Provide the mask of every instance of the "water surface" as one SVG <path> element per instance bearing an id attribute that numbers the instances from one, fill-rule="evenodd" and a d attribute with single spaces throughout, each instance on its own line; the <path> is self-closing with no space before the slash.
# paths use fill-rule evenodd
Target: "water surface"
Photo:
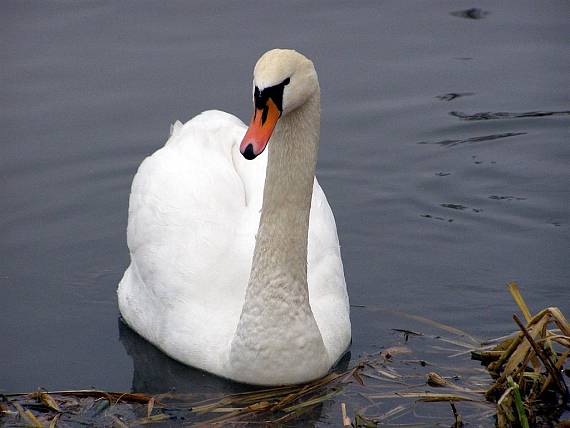
<path id="1" fill-rule="evenodd" d="M 115 290 L 129 259 L 125 239 L 130 182 L 140 162 L 165 142 L 171 121 L 188 119 L 206 109 L 217 108 L 249 119 L 252 66 L 262 52 L 274 47 L 295 47 L 315 61 L 322 89 L 322 139 L 317 174 L 336 216 L 351 301 L 354 306 L 352 359 L 394 342 L 392 328 L 422 328 L 412 320 L 388 318 L 381 309 L 393 309 L 427 317 L 465 330 L 480 337 L 496 337 L 512 331 L 513 303 L 504 285 L 517 280 L 532 310 L 555 304 L 570 314 L 569 281 L 570 83 L 568 47 L 570 3 L 563 1 L 450 2 L 288 2 L 286 6 L 273 2 L 74 2 L 4 1 L 0 18 L 1 134 L 0 275 L 0 389 L 8 391 L 97 387 L 111 390 L 184 388 L 183 375 L 167 358 L 134 372 L 133 354 L 145 361 L 154 361 L 153 350 L 144 342 L 133 345 L 119 330 Z M 193 379 L 202 377 L 201 387 L 217 391 L 227 388 L 212 377 L 188 371 Z"/>

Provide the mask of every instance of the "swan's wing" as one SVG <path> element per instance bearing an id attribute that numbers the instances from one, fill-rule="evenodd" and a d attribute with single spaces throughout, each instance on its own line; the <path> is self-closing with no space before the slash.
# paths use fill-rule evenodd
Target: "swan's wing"
<path id="1" fill-rule="evenodd" d="M 220 362 L 212 361 L 211 356 L 224 353 L 215 347 L 223 346 L 235 329 L 242 307 L 249 274 L 261 206 L 268 151 L 254 160 L 245 160 L 237 148 L 247 128 L 235 117 L 222 112 L 210 111 L 201 114 L 185 124 L 175 123 L 165 146 L 143 161 L 133 181 L 129 203 L 129 216 L 127 238 L 132 261 L 119 286 L 119 303 L 122 315 L 136 331 L 180 360 L 188 360 L 188 352 L 200 354 L 192 358 L 200 367 L 207 368 Z M 350 339 L 350 322 L 348 316 L 348 301 L 334 217 L 322 190 L 315 179 L 309 229 L 308 278 L 311 304 L 328 350 L 333 355 L 343 353 Z"/>
<path id="2" fill-rule="evenodd" d="M 315 178 L 311 206 L 308 247 L 308 279 L 310 303 L 316 320 L 322 335 L 325 346 L 334 363 L 346 350 L 350 343 L 351 335 L 350 310 L 336 225 L 333 213 L 325 195 L 317 180 Z"/>
<path id="3" fill-rule="evenodd" d="M 119 287 L 120 310 L 131 326 L 152 341 L 160 343 L 161 331 L 181 325 L 198 328 L 191 320 L 183 324 L 180 319 L 173 325 L 166 314 L 177 314 L 176 307 L 182 307 L 195 320 L 206 323 L 220 311 L 230 311 L 221 321 L 232 319 L 232 313 L 240 310 L 251 263 L 254 235 L 249 229 L 258 227 L 248 214 L 247 193 L 256 200 L 264 185 L 256 176 L 264 175 L 266 158 L 247 161 L 238 153 L 238 146 L 246 130 L 245 125 L 232 115 L 217 111 L 210 111 L 201 114 L 185 124 L 174 124 L 171 136 L 165 146 L 143 161 L 133 181 L 129 203 L 129 215 L 127 237 L 132 262 Z M 247 162 L 248 170 L 242 177 L 240 161 Z M 211 333 L 216 329 L 215 323 L 205 330 Z M 121 304 L 122 299 L 129 299 L 129 304 Z M 227 329 L 226 325 L 220 325 L 220 329 Z"/>

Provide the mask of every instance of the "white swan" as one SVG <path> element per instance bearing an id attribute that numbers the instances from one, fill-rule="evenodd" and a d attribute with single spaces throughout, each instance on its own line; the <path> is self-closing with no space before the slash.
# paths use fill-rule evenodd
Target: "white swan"
<path id="1" fill-rule="evenodd" d="M 124 319 L 134 330 L 176 360 L 223 377 L 250 384 L 271 385 L 300 383 L 323 376 L 348 348 L 351 336 L 348 299 L 334 218 L 324 193 L 314 177 L 320 130 L 320 91 L 316 72 L 311 61 L 295 51 L 276 49 L 263 54 L 254 69 L 254 113 L 249 129 L 236 117 L 220 111 L 204 112 L 183 125 L 179 122 L 173 126 L 172 135 L 165 145 L 142 163 L 133 181 L 129 204 L 127 240 L 132 260 L 118 287 L 119 308 Z M 261 154 L 271 138 L 268 154 Z"/>

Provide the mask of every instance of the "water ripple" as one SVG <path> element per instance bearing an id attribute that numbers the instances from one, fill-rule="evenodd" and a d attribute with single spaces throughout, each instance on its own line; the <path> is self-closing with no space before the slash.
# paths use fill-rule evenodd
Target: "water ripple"
<path id="1" fill-rule="evenodd" d="M 449 93 L 437 96 L 435 97 L 438 99 L 442 101 L 451 101 L 457 98 L 474 95 L 474 93 L 472 92 L 465 92 L 463 93 Z"/>
<path id="2" fill-rule="evenodd" d="M 437 220 L 440 221 L 444 221 L 450 223 L 451 223 L 455 220 L 451 218 L 445 218 L 440 216 L 436 216 L 429 214 L 421 214 L 420 217 L 424 218 Z"/>
<path id="3" fill-rule="evenodd" d="M 490 12 L 477 8 L 470 8 L 468 9 L 449 13 L 453 16 L 462 18 L 469 19 L 477 20 L 482 19 L 490 13 Z"/>
<path id="4" fill-rule="evenodd" d="M 443 203 L 445 204 L 440 204 L 441 207 L 462 211 L 468 210 L 469 208 L 470 207 L 461 204 L 447 203 Z M 484 210 L 477 208 L 471 208 L 471 211 L 478 213 L 482 212 Z"/>
<path id="5" fill-rule="evenodd" d="M 570 109 L 565 111 L 536 111 L 519 113 L 507 112 L 481 112 L 470 115 L 459 111 L 451 111 L 449 114 L 460 119 L 470 121 L 503 119 L 526 118 L 536 117 L 557 116 L 563 116 L 570 115 Z"/>
<path id="6" fill-rule="evenodd" d="M 463 139 L 449 139 L 431 142 L 423 141 L 416 143 L 419 144 L 434 144 L 439 145 L 445 147 L 453 147 L 461 144 L 481 142 L 488 141 L 522 135 L 526 135 L 526 132 L 507 132 L 509 133 L 494 134 Z"/>
<path id="7" fill-rule="evenodd" d="M 508 195 L 491 195 L 490 194 L 489 199 L 496 200 L 501 200 L 512 201 L 514 200 L 521 201 L 528 199 L 523 197 L 519 197 Z"/>

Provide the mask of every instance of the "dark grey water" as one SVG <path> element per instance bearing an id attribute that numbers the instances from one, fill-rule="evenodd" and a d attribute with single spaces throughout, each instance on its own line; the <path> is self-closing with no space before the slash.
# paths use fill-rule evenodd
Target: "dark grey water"
<path id="1" fill-rule="evenodd" d="M 367 306 L 353 308 L 353 358 L 393 340 L 391 327 L 414 327 L 413 322 L 395 321 L 376 309 L 395 309 L 441 321 L 485 338 L 499 336 L 514 330 L 510 315 L 515 309 L 504 285 L 516 279 L 533 311 L 552 304 L 569 313 L 570 138 L 569 3 L 565 1 L 514 1 L 498 2 L 286 2 L 100 2 L 4 1 L 0 7 L 1 144 L 0 171 L 0 390 L 30 390 L 40 386 L 51 389 L 96 387 L 115 390 L 168 388 L 168 374 L 183 380 L 182 369 L 163 359 L 133 374 L 138 359 L 153 361 L 152 348 L 119 335 L 115 288 L 128 262 L 125 231 L 130 183 L 140 161 L 165 143 L 171 121 L 188 119 L 203 110 L 217 108 L 249 119 L 252 68 L 259 55 L 272 47 L 293 47 L 316 62 L 322 89 L 322 142 L 317 174 L 336 214 L 351 302 Z M 198 374 L 205 388 L 217 389 L 216 379 Z"/>

